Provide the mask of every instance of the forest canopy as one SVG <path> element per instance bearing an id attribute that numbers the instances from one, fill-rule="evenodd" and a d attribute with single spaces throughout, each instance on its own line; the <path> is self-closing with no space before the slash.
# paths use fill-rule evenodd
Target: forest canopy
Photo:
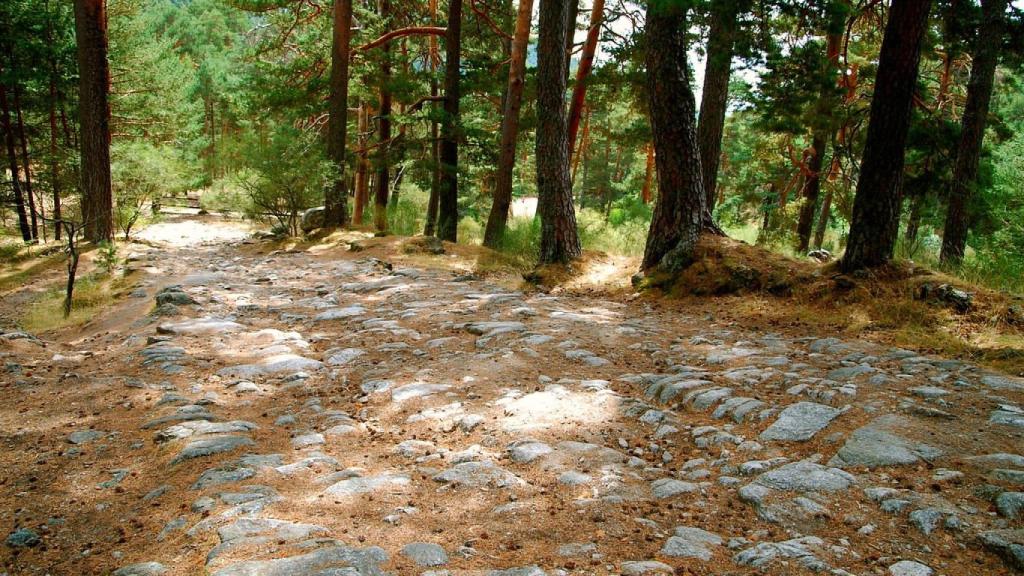
<path id="1" fill-rule="evenodd" d="M 701 234 L 723 234 L 792 256 L 843 254 L 844 269 L 875 266 L 895 258 L 914 259 L 996 287 L 1020 291 L 1024 268 L 1024 109 L 1021 6 L 1006 0 L 627 1 L 501 0 L 74 0 L 9 0 L 0 9 L 4 148 L 3 218 L 7 232 L 28 241 L 53 239 L 59 219 L 80 221 L 93 242 L 122 234 L 176 206 L 268 220 L 282 234 L 302 234 L 304 212 L 322 206 L 311 226 L 353 226 L 384 233 L 437 235 L 440 239 L 485 245 L 543 262 L 571 262 L 587 248 L 643 258 L 643 269 L 684 266 L 692 244 Z"/>

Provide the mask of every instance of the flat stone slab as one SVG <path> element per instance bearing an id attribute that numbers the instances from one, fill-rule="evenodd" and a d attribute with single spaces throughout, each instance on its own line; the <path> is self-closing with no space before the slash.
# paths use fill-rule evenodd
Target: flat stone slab
<path id="1" fill-rule="evenodd" d="M 348 497 L 372 492 L 389 487 L 398 486 L 404 486 L 410 484 L 410 479 L 407 475 L 396 473 L 385 473 L 373 476 L 351 478 L 339 481 L 326 489 L 324 493 L 337 497 Z"/>
<path id="2" fill-rule="evenodd" d="M 526 326 L 521 322 L 510 321 L 508 322 L 495 321 L 495 322 L 482 321 L 480 322 L 472 322 L 465 325 L 465 329 L 472 334 L 487 337 L 492 337 L 500 334 L 526 331 Z"/>
<path id="3" fill-rule="evenodd" d="M 227 320 L 212 318 L 201 318 L 199 319 L 191 319 L 179 322 L 162 324 L 157 327 L 157 332 L 161 334 L 184 335 L 209 335 L 236 332 L 245 330 L 245 326 L 236 322 Z"/>
<path id="4" fill-rule="evenodd" d="M 432 543 L 415 542 L 405 545 L 401 550 L 401 554 L 420 566 L 429 567 L 441 566 L 448 563 L 448 557 L 444 549 L 439 545 Z"/>
<path id="5" fill-rule="evenodd" d="M 671 478 L 662 478 L 651 482 L 651 491 L 655 498 L 664 499 L 685 493 L 696 492 L 700 488 L 696 484 Z"/>
<path id="6" fill-rule="evenodd" d="M 465 462 L 456 465 L 434 476 L 435 481 L 445 484 L 462 487 L 484 487 L 493 486 L 501 488 L 513 487 L 524 484 L 523 480 L 514 474 L 503 469 L 491 462 Z"/>
<path id="7" fill-rule="evenodd" d="M 397 402 L 402 402 L 407 400 L 431 395 L 449 390 L 452 386 L 444 384 L 435 384 L 417 383 L 407 385 L 392 389 L 392 401 Z"/>
<path id="8" fill-rule="evenodd" d="M 981 376 L 980 382 L 984 385 L 990 388 L 1002 390 L 1024 391 L 1024 378 L 1020 378 L 993 374 Z"/>
<path id="9" fill-rule="evenodd" d="M 762 440 L 793 441 L 803 441 L 808 440 L 825 427 L 843 411 L 829 406 L 811 402 L 800 402 L 787 406 L 779 415 L 778 419 L 758 437 Z"/>
<path id="10" fill-rule="evenodd" d="M 890 415 L 877 418 L 870 423 L 854 431 L 836 454 L 829 462 L 829 466 L 846 467 L 856 467 L 861 466 L 871 468 L 917 464 L 921 459 L 930 461 L 943 456 L 943 450 L 905 438 L 891 431 L 905 422 L 901 417 Z"/>
<path id="11" fill-rule="evenodd" d="M 361 306 L 356 305 L 347 307 L 333 308 L 326 310 L 313 317 L 315 322 L 337 320 L 361 316 L 366 313 L 366 309 Z"/>
<path id="12" fill-rule="evenodd" d="M 289 353 L 268 356 L 257 363 L 245 364 L 227 367 L 218 370 L 217 374 L 224 377 L 251 378 L 262 375 L 276 375 L 284 373 L 292 373 L 306 371 L 315 371 L 323 369 L 324 365 L 320 361 Z"/>
<path id="13" fill-rule="evenodd" d="M 836 492 L 846 490 L 856 482 L 854 476 L 838 468 L 831 468 L 807 461 L 799 461 L 784 465 L 764 473 L 756 478 L 755 483 L 770 489 L 791 492 Z"/>
<path id="14" fill-rule="evenodd" d="M 675 574 L 674 568 L 661 562 L 650 560 L 645 561 L 628 561 L 620 563 L 619 572 L 624 576 L 640 576 L 663 575 L 670 575 Z"/>
<path id="15" fill-rule="evenodd" d="M 158 562 L 151 561 L 133 564 L 118 569 L 113 572 L 111 576 L 159 576 L 167 572 L 167 568 Z"/>
<path id="16" fill-rule="evenodd" d="M 512 461 L 518 463 L 528 463 L 552 452 L 552 448 L 548 445 L 539 441 L 525 440 L 514 442 L 508 446 L 508 450 L 509 456 Z"/>
<path id="17" fill-rule="evenodd" d="M 325 527 L 316 525 L 299 523 L 270 518 L 241 518 L 219 528 L 217 532 L 222 542 L 230 542 L 260 535 L 267 535 L 276 540 L 294 541 L 330 533 Z"/>
<path id="18" fill-rule="evenodd" d="M 895 563 L 889 566 L 888 570 L 891 576 L 930 576 L 934 573 L 932 569 L 926 565 L 914 561 L 904 560 Z"/>
<path id="19" fill-rule="evenodd" d="M 328 351 L 325 355 L 325 361 L 328 366 L 345 366 L 361 356 L 365 355 L 365 350 L 357 348 L 347 348 L 345 349 Z"/>
<path id="20" fill-rule="evenodd" d="M 986 548 L 1001 556 L 1007 565 L 1018 570 L 1024 570 L 1024 529 L 1004 529 L 1000 530 L 992 530 L 979 533 L 979 539 Z"/>
<path id="21" fill-rule="evenodd" d="M 385 551 L 377 547 L 360 549 L 343 546 L 332 546 L 302 555 L 263 561 L 246 561 L 230 565 L 213 572 L 212 576 L 285 576 L 338 574 L 340 576 L 383 576 L 384 572 L 379 568 L 379 564 L 387 561 L 388 557 Z M 356 571 L 344 571 L 345 567 Z"/>
<path id="22" fill-rule="evenodd" d="M 668 539 L 660 552 L 667 556 L 685 558 L 695 558 L 705 561 L 711 560 L 713 553 L 712 548 L 723 544 L 723 538 L 718 535 L 699 528 L 679 526 L 675 528 L 674 535 Z"/>
<path id="23" fill-rule="evenodd" d="M 242 447 L 255 446 L 255 442 L 248 437 L 229 435 L 216 437 L 197 439 L 188 443 L 176 457 L 172 460 L 172 464 L 176 464 L 191 459 L 213 455 L 232 451 Z"/>

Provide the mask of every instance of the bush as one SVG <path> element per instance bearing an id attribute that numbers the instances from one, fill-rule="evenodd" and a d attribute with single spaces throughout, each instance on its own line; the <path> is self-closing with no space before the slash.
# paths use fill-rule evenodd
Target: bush
<path id="1" fill-rule="evenodd" d="M 112 190 L 115 202 L 114 215 L 115 224 L 127 240 L 132 230 L 152 219 L 148 208 L 162 197 L 183 191 L 185 187 L 185 169 L 176 152 L 169 147 L 159 146 L 143 141 L 117 142 L 111 149 Z"/>
<path id="2" fill-rule="evenodd" d="M 247 195 L 246 217 L 261 221 L 270 218 L 276 220 L 279 228 L 295 236 L 299 235 L 301 214 L 305 209 L 318 205 L 322 198 L 325 187 L 333 180 L 334 166 L 323 156 L 322 145 L 315 134 L 308 133 L 286 125 L 274 127 L 267 143 L 255 139 L 247 145 L 250 167 L 237 173 L 236 180 L 239 187 Z"/>

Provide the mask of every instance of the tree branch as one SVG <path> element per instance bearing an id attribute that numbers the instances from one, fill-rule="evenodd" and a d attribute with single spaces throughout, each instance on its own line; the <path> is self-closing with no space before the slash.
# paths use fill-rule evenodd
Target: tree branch
<path id="1" fill-rule="evenodd" d="M 360 51 L 364 51 L 369 50 L 387 43 L 394 39 L 414 35 L 427 35 L 444 36 L 447 31 L 447 27 L 421 26 L 412 26 L 393 30 L 368 43 L 358 46 L 353 50 Z"/>

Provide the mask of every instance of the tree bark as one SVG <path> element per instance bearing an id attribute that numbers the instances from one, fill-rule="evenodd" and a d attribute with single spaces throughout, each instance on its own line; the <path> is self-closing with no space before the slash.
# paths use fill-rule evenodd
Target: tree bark
<path id="1" fill-rule="evenodd" d="M 458 211 L 458 156 L 460 85 L 461 17 L 462 9 L 462 0 L 449 0 L 444 85 L 445 94 L 443 123 L 441 127 L 440 160 L 439 210 L 437 226 L 437 235 L 439 239 L 453 242 L 457 241 Z"/>
<path id="2" fill-rule="evenodd" d="M 831 205 L 833 198 L 833 191 L 828 189 L 823 199 L 814 235 L 814 243 L 813 245 L 815 249 L 821 249 L 823 243 L 824 237 L 831 215 Z"/>
<path id="3" fill-rule="evenodd" d="M 579 12 L 579 4 L 580 0 L 567 0 L 569 4 L 566 17 L 565 61 L 566 61 L 565 73 L 567 83 L 571 70 L 571 62 L 574 45 L 574 40 Z"/>
<path id="4" fill-rule="evenodd" d="M 969 204 L 977 186 L 977 175 L 996 69 L 1003 40 L 1005 15 L 1008 0 L 984 0 L 982 4 L 983 20 L 977 36 L 957 152 L 947 210 L 940 261 L 946 264 L 958 265 L 964 257 L 970 220 Z"/>
<path id="5" fill-rule="evenodd" d="M 390 45 L 385 43 L 382 48 L 381 83 L 379 94 L 380 98 L 378 116 L 379 117 L 377 171 L 375 181 L 374 224 L 378 233 L 387 233 L 387 210 L 390 180 L 389 171 L 389 152 L 391 136 L 391 126 L 392 98 L 389 87 L 391 74 Z M 390 0 L 379 0 L 379 8 L 381 17 L 389 21 L 390 17 Z"/>
<path id="6" fill-rule="evenodd" d="M 21 90 L 20 84 L 16 82 L 13 87 L 13 98 L 23 170 L 25 188 L 24 193 L 27 199 L 29 220 L 32 239 L 38 241 L 39 237 L 38 215 L 35 197 L 32 186 L 31 169 L 28 152 L 28 145 L 26 136 L 20 96 Z"/>
<path id="7" fill-rule="evenodd" d="M 721 153 L 722 139 L 727 103 L 732 60 L 737 32 L 737 16 L 740 10 L 741 0 L 720 0 L 712 4 L 707 51 L 707 58 L 697 130 L 697 139 L 703 173 L 702 178 L 709 213 L 715 207 L 717 175 Z"/>
<path id="8" fill-rule="evenodd" d="M 537 124 L 535 148 L 537 167 L 538 210 L 541 222 L 540 264 L 566 263 L 581 256 L 582 252 L 576 225 L 569 171 L 569 156 L 566 109 L 564 101 L 567 78 L 567 62 L 563 50 L 566 44 L 569 4 L 577 0 L 540 0 L 537 81 Z"/>
<path id="9" fill-rule="evenodd" d="M 568 122 L 568 140 L 570 147 L 570 157 L 575 153 L 578 130 L 585 101 L 587 86 L 587 80 L 591 72 L 600 34 L 601 26 L 603 20 L 604 0 L 594 0 L 592 7 L 590 23 L 582 51 L 579 65 L 576 74 L 576 79 L 570 103 Z"/>
<path id="10" fill-rule="evenodd" d="M 440 181 L 440 150 L 439 125 L 436 119 L 431 119 L 431 138 L 430 142 L 431 170 L 430 191 L 427 209 L 427 220 L 425 225 L 424 234 L 428 236 L 435 236 L 439 205 Z M 436 77 L 431 77 L 431 95 L 435 98 L 438 94 L 438 83 Z"/>
<path id="11" fill-rule="evenodd" d="M 513 174 L 523 88 L 525 84 L 525 65 L 530 32 L 533 0 L 519 0 L 511 51 L 509 75 L 502 119 L 495 187 L 492 204 L 485 231 L 484 245 L 493 248 L 497 248 L 505 231 L 512 198 Z"/>
<path id="12" fill-rule="evenodd" d="M 695 102 L 689 82 L 686 58 L 686 10 L 677 2 L 650 2 L 647 9 L 645 31 L 645 57 L 650 119 L 654 143 L 659 192 L 646 243 L 642 269 L 648 270 L 660 265 L 671 272 L 689 265 L 696 242 L 711 220 L 703 187 L 701 167 L 694 122 Z"/>
<path id="13" fill-rule="evenodd" d="M 646 158 L 644 182 L 641 193 L 641 199 L 644 204 L 649 204 L 653 198 L 653 182 L 655 171 L 655 156 L 653 143 L 649 143 L 645 146 L 646 150 Z"/>
<path id="14" fill-rule="evenodd" d="M 814 151 L 809 163 L 810 172 L 805 180 L 802 192 L 803 200 L 798 218 L 797 233 L 797 252 L 806 253 L 809 248 L 821 185 L 821 175 L 826 147 L 834 132 L 832 120 L 835 103 L 833 95 L 835 91 L 834 77 L 838 67 L 843 27 L 834 22 L 830 27 L 826 42 L 826 68 L 818 101 L 816 105 L 817 111 L 813 133 L 812 144 Z"/>
<path id="15" fill-rule="evenodd" d="M 54 237 L 56 241 L 61 241 L 62 229 L 60 222 L 62 218 L 61 207 L 61 186 L 60 163 L 58 159 L 57 130 L 57 118 L 58 96 L 57 83 L 59 78 L 56 58 L 51 51 L 50 58 L 49 98 L 50 156 L 50 172 L 53 208 L 52 216 L 54 223 Z M 53 43 L 53 28 L 52 19 L 48 19 L 47 30 L 47 43 Z"/>
<path id="16" fill-rule="evenodd" d="M 82 213 L 85 239 L 94 242 L 113 240 L 112 197 L 109 148 L 110 144 L 109 67 L 107 56 L 107 30 L 105 0 L 75 0 L 74 5 L 78 63 L 79 67 L 79 99 L 82 205 Z"/>
<path id="17" fill-rule="evenodd" d="M 357 141 L 359 149 L 357 156 L 357 163 L 354 186 L 355 190 L 355 198 L 353 214 L 353 220 L 356 225 L 364 225 L 364 211 L 369 199 L 368 189 L 369 167 L 369 162 L 367 148 L 369 141 L 367 136 L 369 128 L 368 108 L 365 102 L 361 102 L 358 113 L 357 122 Z"/>
<path id="18" fill-rule="evenodd" d="M 333 16 L 328 128 L 327 133 L 327 153 L 335 171 L 333 179 L 326 193 L 324 219 L 324 224 L 329 227 L 334 226 L 340 227 L 348 225 L 346 163 L 347 118 L 348 112 L 348 79 L 351 36 L 352 0 L 334 0 Z"/>
<path id="19" fill-rule="evenodd" d="M 20 230 L 24 242 L 30 242 L 32 238 L 29 222 L 25 207 L 25 201 L 20 183 L 19 170 L 15 148 L 14 136 L 7 96 L 7 87 L 0 81 L 0 110 L 2 114 L 3 128 L 13 191 Z"/>
<path id="20" fill-rule="evenodd" d="M 931 0 L 893 0 L 881 48 L 868 128 L 854 204 L 847 248 L 841 263 L 842 270 L 847 271 L 882 265 L 892 258 L 898 229 L 905 150 L 922 41 L 927 24 Z"/>

